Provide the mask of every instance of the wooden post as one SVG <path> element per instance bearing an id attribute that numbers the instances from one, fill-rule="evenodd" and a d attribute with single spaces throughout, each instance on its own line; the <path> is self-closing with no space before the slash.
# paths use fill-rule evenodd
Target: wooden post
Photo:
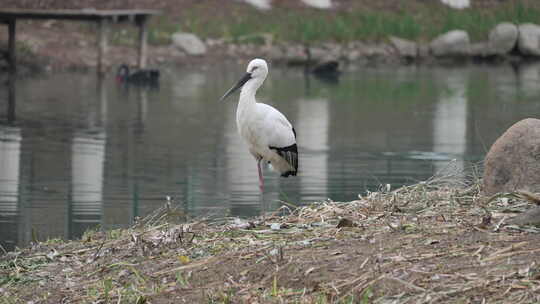
<path id="1" fill-rule="evenodd" d="M 106 20 L 102 18 L 98 22 L 98 44 L 97 71 L 99 76 L 103 76 L 105 73 L 105 68 L 104 61 L 106 53 L 107 45 L 107 37 L 108 27 L 107 20 Z"/>
<path id="2" fill-rule="evenodd" d="M 108 103 L 107 92 L 103 77 L 98 77 L 97 81 L 99 97 L 100 101 L 100 113 L 98 122 L 98 126 L 104 128 L 106 127 L 107 116 L 108 110 Z"/>
<path id="3" fill-rule="evenodd" d="M 139 29 L 138 53 L 138 69 L 142 69 L 146 67 L 147 47 L 147 39 L 148 33 L 146 23 L 147 18 L 143 15 L 144 16 L 138 16 L 136 20 L 136 23 Z"/>
<path id="4" fill-rule="evenodd" d="M 11 19 L 7 21 L 8 25 L 8 56 L 10 72 L 15 72 L 16 70 L 16 51 L 15 44 L 16 38 L 15 40 L 16 30 L 16 19 Z"/>
<path id="5" fill-rule="evenodd" d="M 15 71 L 13 70 L 8 72 L 8 106 L 7 115 L 8 123 L 12 124 L 15 120 L 15 108 L 16 102 L 15 75 Z"/>

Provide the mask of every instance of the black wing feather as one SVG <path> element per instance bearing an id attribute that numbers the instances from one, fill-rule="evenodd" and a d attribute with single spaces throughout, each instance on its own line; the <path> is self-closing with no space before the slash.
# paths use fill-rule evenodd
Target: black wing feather
<path id="1" fill-rule="evenodd" d="M 294 171 L 290 170 L 282 173 L 281 176 L 286 177 L 291 176 L 289 175 L 295 176 L 297 175 L 298 167 L 298 155 L 297 146 L 298 145 L 294 144 L 289 146 L 280 148 L 271 146 L 269 148 L 274 150 L 288 163 L 294 168 Z M 293 128 L 293 131 L 295 134 L 296 137 L 296 133 Z"/>

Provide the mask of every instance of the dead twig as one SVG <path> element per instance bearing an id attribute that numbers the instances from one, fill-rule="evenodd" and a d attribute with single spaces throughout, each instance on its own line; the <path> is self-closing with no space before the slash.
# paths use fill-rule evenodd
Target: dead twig
<path id="1" fill-rule="evenodd" d="M 360 284 L 352 288 L 349 292 L 345 294 L 341 297 L 339 298 L 338 303 L 343 302 L 346 296 L 352 293 L 356 290 L 358 290 L 362 291 L 379 281 L 385 278 L 385 275 L 383 274 L 378 277 L 367 282 L 362 284 Z"/>
<path id="2" fill-rule="evenodd" d="M 105 243 L 105 241 L 103 241 L 98 248 L 94 254 L 91 260 L 91 263 L 95 262 L 99 256 L 99 254 Z"/>
<path id="3" fill-rule="evenodd" d="M 495 232 L 496 232 L 500 231 L 500 228 L 501 226 L 507 218 L 507 216 L 504 216 L 497 224 L 493 230 Z"/>
<path id="4" fill-rule="evenodd" d="M 393 280 L 402 284 L 410 288 L 420 292 L 426 292 L 426 289 L 420 287 L 408 282 L 398 278 L 394 277 L 384 277 L 387 279 Z"/>
<path id="5" fill-rule="evenodd" d="M 498 259 L 502 255 L 508 252 L 527 245 L 529 243 L 527 242 L 519 242 L 521 243 L 512 244 L 512 245 L 495 252 L 488 257 L 483 260 L 483 262 L 490 261 L 496 259 Z"/>
<path id="6" fill-rule="evenodd" d="M 482 262 L 486 262 L 508 257 L 515 255 L 522 254 L 528 254 L 540 251 L 540 248 L 536 248 L 538 249 L 529 250 L 525 250 L 509 252 L 507 253 L 489 257 L 483 260 L 482 261 Z"/>
<path id="7" fill-rule="evenodd" d="M 527 191 L 523 190 L 519 190 L 514 192 L 517 194 L 518 198 L 519 197 L 533 203 L 537 205 L 540 205 L 540 196 L 534 193 Z"/>

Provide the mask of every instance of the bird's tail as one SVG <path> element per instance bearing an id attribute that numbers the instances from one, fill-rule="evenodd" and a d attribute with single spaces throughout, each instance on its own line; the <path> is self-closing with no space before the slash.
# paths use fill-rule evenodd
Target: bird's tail
<path id="1" fill-rule="evenodd" d="M 297 144 L 292 145 L 287 147 L 282 148 L 270 147 L 275 153 L 273 153 L 273 157 L 269 160 L 273 168 L 280 172 L 282 177 L 287 177 L 291 175 L 296 177 L 298 169 L 298 159 Z"/>

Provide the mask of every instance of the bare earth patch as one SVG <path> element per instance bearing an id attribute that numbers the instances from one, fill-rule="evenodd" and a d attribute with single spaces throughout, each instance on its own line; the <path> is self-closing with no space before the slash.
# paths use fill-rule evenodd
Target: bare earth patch
<path id="1" fill-rule="evenodd" d="M 438 178 L 392 191 L 371 192 L 350 203 L 322 202 L 299 208 L 284 206 L 278 213 L 250 220 L 230 219 L 197 220 L 175 225 L 171 220 L 176 214 L 175 210 L 165 207 L 129 229 L 86 233 L 81 240 L 71 241 L 52 240 L 0 257 L 0 287 L 6 303 L 33 301 L 37 303 L 194 303 L 198 302 L 251 303 L 457 303 L 528 303 L 540 301 L 540 228 L 508 225 L 504 222 L 516 213 L 532 207 L 531 203 L 514 194 L 502 194 L 489 198 L 481 196 L 478 184 L 466 187 L 446 186 Z"/>

